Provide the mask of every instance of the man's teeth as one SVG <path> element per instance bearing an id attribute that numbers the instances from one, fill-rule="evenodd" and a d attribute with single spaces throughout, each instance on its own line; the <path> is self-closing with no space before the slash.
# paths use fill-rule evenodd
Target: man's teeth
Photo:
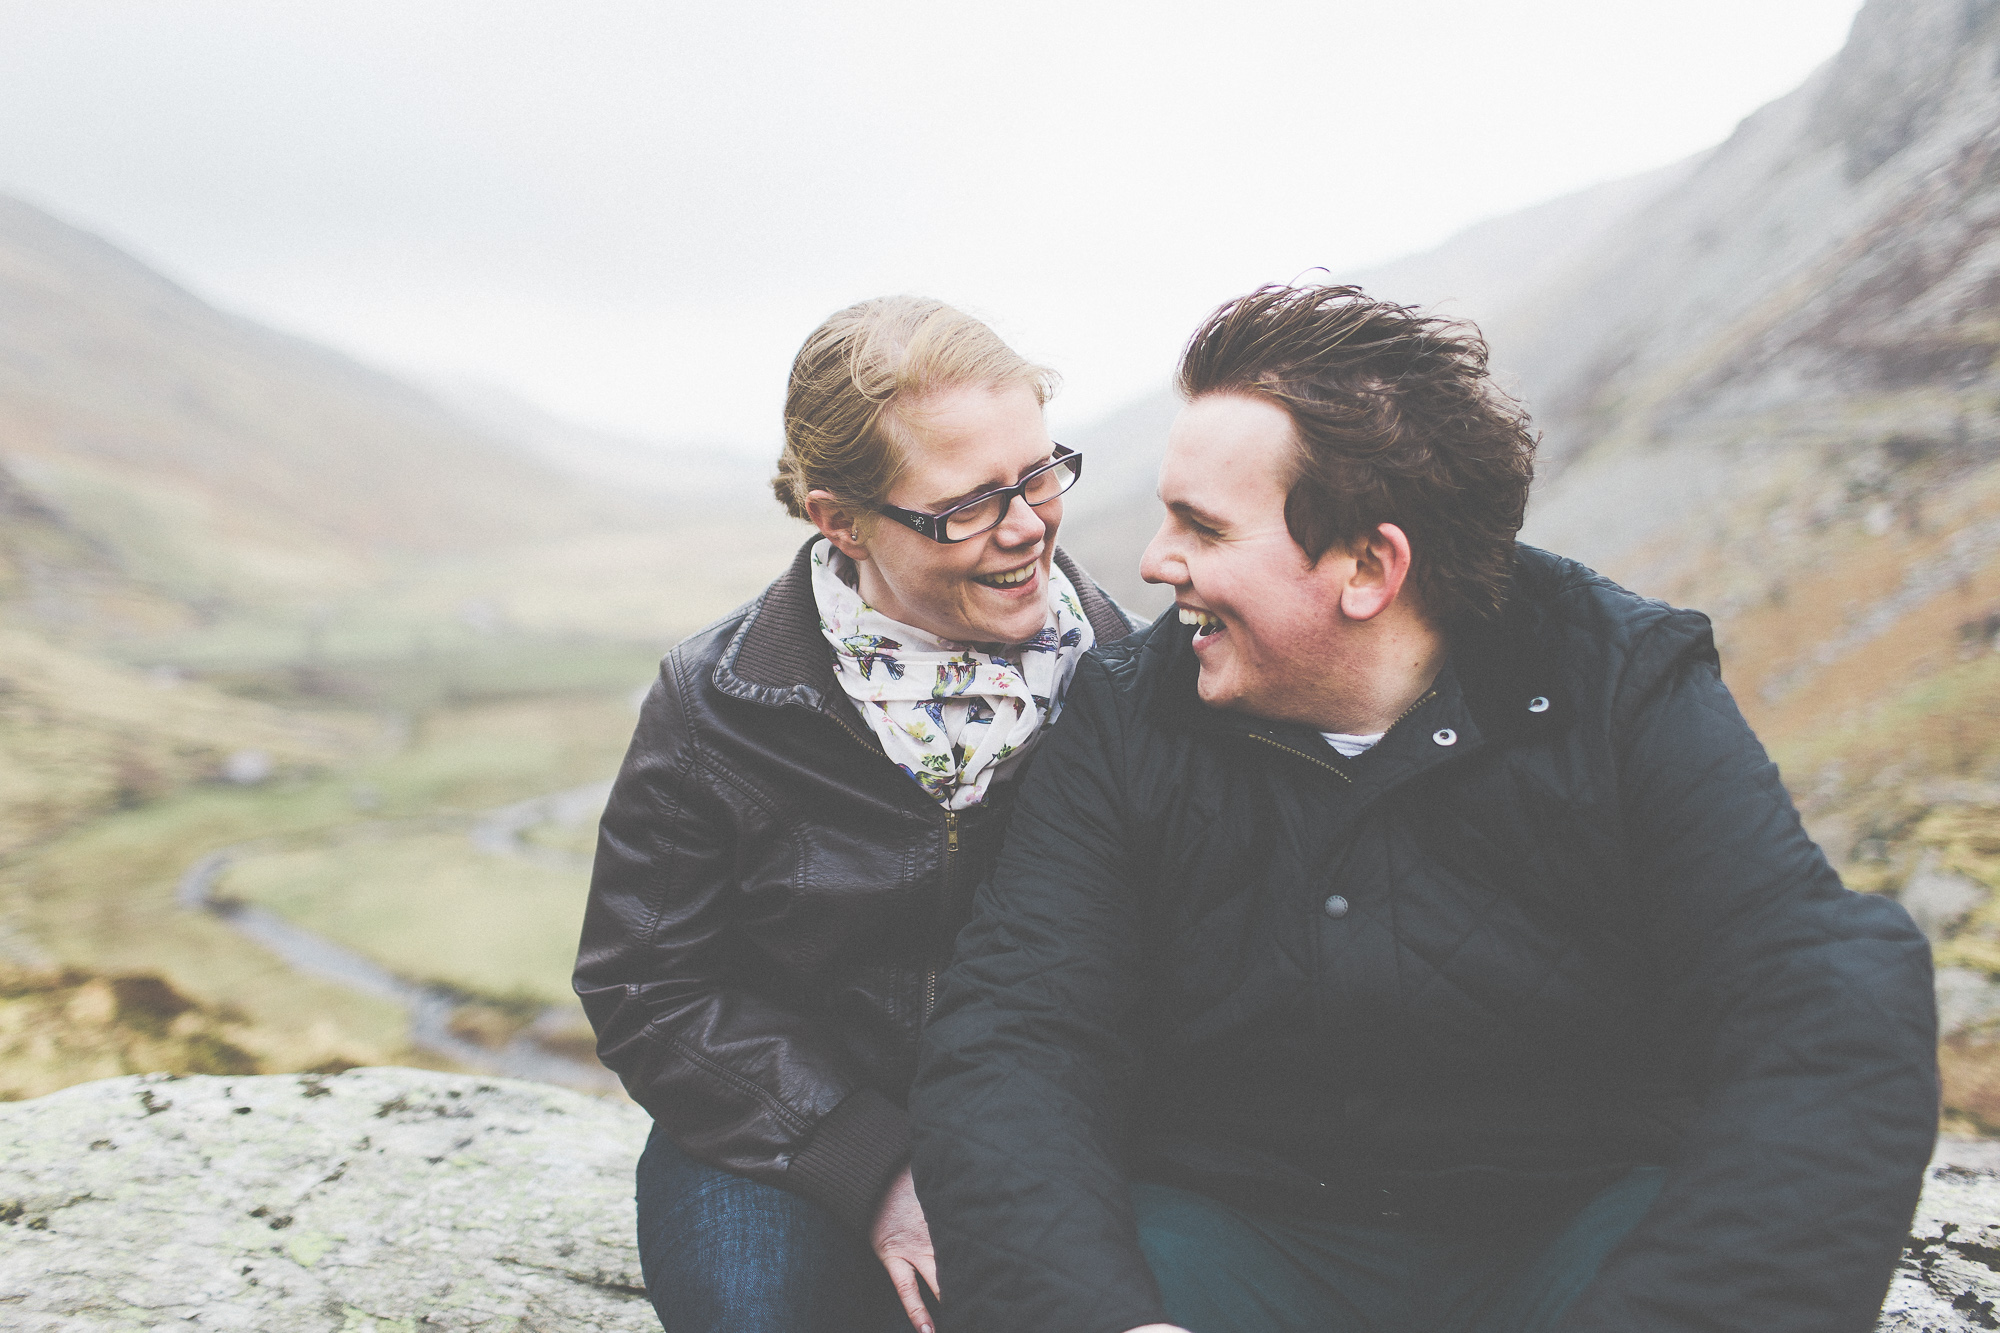
<path id="1" fill-rule="evenodd" d="M 1202 611 L 1181 607 L 1178 612 L 1180 623 L 1197 627 L 1202 634 L 1210 633 L 1222 628 L 1222 622 L 1216 617 Z"/>
<path id="2" fill-rule="evenodd" d="M 999 574 L 979 576 L 974 580 L 993 587 L 1007 587 L 1018 586 L 1033 577 L 1036 565 L 1031 563 L 1013 571 Z"/>

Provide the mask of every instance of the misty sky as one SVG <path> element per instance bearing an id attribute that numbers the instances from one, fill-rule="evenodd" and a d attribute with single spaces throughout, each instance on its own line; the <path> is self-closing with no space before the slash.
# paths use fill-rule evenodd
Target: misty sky
<path id="1" fill-rule="evenodd" d="M 396 368 L 480 378 L 589 423 L 656 436 L 774 444 L 785 367 L 804 334 L 834 307 L 888 290 L 924 290 L 986 314 L 1023 351 L 1065 372 L 1056 424 L 1098 415 L 1164 380 L 1182 338 L 1223 297 L 1324 264 L 1340 272 L 1431 245 L 1467 223 L 1704 149 L 1839 49 L 1858 0 L 1693 0 L 1636 6 L 1593 0 L 1246 0 L 968 4 L 874 0 L 829 4 L 547 3 L 537 0 L 0 0 L 0 186 L 112 238 L 217 302 Z"/>

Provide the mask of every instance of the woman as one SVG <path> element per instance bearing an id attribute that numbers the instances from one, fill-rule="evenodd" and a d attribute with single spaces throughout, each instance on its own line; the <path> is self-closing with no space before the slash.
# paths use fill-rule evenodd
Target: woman
<path id="1" fill-rule="evenodd" d="M 839 311 L 808 338 L 792 368 L 776 494 L 820 532 L 755 603 L 677 646 L 664 661 L 604 816 L 575 983 L 598 1033 L 601 1057 L 657 1122 L 638 1171 L 639 1237 L 649 1293 L 669 1333 L 931 1329 L 917 1277 L 936 1286 L 928 1233 L 910 1182 L 904 1102 L 938 972 L 998 847 L 1022 762 L 1057 714 L 1078 657 L 1130 628 L 1116 606 L 1054 546 L 1065 491 L 1081 473 L 1082 458 L 1050 441 L 1042 416 L 1054 377 L 1015 354 L 986 325 L 936 301 L 892 296 Z"/>

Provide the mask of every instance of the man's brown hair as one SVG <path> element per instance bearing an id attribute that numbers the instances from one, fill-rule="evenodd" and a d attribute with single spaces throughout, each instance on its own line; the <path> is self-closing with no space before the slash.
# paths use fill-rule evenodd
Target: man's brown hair
<path id="1" fill-rule="evenodd" d="M 1181 359 L 1176 385 L 1187 400 L 1224 392 L 1272 401 L 1290 415 L 1299 449 L 1284 511 L 1290 536 L 1315 561 L 1333 546 L 1348 550 L 1382 523 L 1395 523 L 1410 537 L 1413 555 L 1409 584 L 1424 612 L 1438 625 L 1498 614 L 1512 568 L 1514 538 L 1524 519 L 1536 444 L 1525 410 L 1489 380 L 1486 343 L 1474 327 L 1368 297 L 1358 286 L 1268 285 L 1220 306 L 1191 338 Z"/>

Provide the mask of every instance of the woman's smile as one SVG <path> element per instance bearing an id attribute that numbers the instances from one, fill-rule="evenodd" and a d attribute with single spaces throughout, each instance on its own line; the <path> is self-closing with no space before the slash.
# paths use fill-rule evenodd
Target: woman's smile
<path id="1" fill-rule="evenodd" d="M 1040 566 L 1039 556 L 1012 569 L 973 576 L 972 581 L 986 587 L 1011 593 L 1024 594 L 1033 592 Z"/>

